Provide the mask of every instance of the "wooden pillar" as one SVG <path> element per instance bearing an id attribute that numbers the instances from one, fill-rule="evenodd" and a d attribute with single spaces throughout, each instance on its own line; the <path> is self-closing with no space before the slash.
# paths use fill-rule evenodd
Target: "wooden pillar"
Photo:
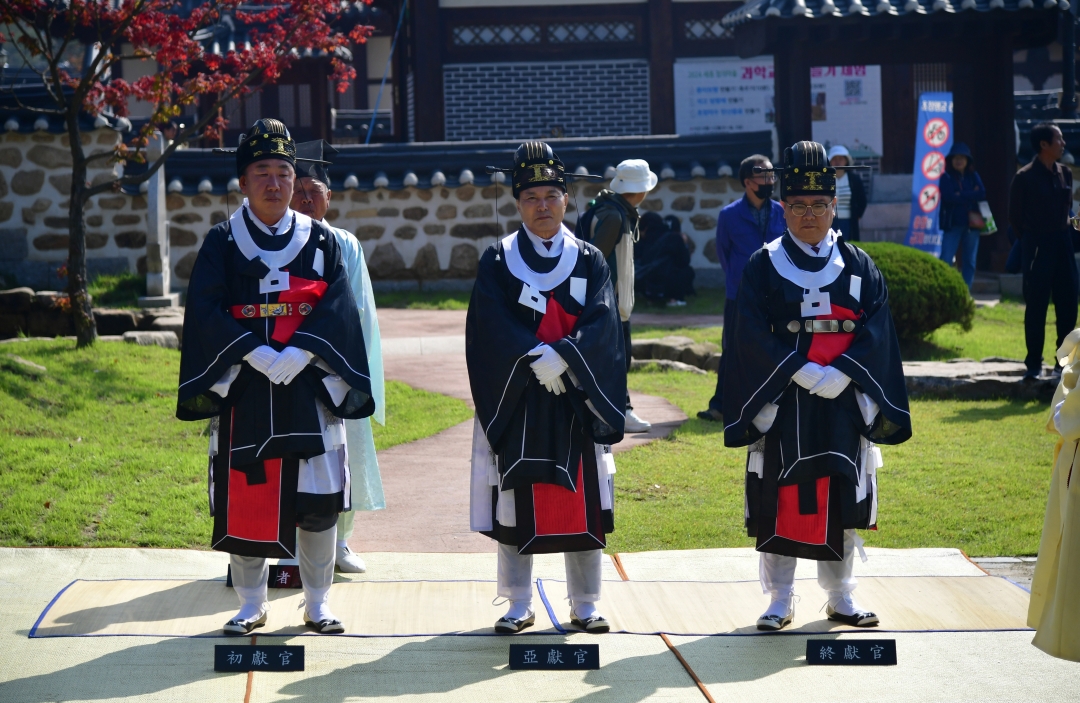
<path id="1" fill-rule="evenodd" d="M 417 112 L 415 119 L 417 141 L 442 141 L 445 137 L 442 46 L 443 40 L 438 0 L 415 0 L 412 17 L 415 57 L 414 77 Z"/>
<path id="2" fill-rule="evenodd" d="M 674 90 L 673 83 L 673 13 L 671 0 L 649 0 L 649 49 L 650 111 L 651 133 L 656 134 L 675 134 Z"/>
<path id="3" fill-rule="evenodd" d="M 804 45 L 788 32 L 778 32 L 774 55 L 776 124 L 779 150 L 781 155 L 784 149 L 799 141 L 812 139 L 810 71 L 811 61 L 800 47 Z"/>
<path id="4" fill-rule="evenodd" d="M 1012 43 L 1006 38 L 999 42 L 984 44 L 976 60 L 972 59 L 968 64 L 971 81 L 954 81 L 957 93 L 965 96 L 964 104 L 956 107 L 965 125 L 970 125 L 972 136 L 968 142 L 972 149 L 978 171 L 987 190 L 987 198 L 999 229 L 996 234 L 981 238 L 977 268 L 998 272 L 1003 271 L 1010 248 L 1006 232 L 1009 190 L 1017 165 L 1012 69 Z M 957 131 L 957 138 L 965 140 L 964 133 Z M 1002 31 L 1001 36 L 1008 37 L 1008 33 Z"/>
<path id="5" fill-rule="evenodd" d="M 914 160 L 915 134 L 917 122 L 914 88 L 911 64 L 882 64 L 881 71 L 883 151 L 880 170 L 884 174 L 904 174 L 912 172 Z"/>

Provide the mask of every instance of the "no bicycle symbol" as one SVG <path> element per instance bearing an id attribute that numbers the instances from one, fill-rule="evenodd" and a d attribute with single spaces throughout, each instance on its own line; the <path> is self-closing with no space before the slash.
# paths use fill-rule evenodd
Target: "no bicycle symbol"
<path id="1" fill-rule="evenodd" d="M 940 195 L 939 189 L 936 185 L 928 184 L 921 191 L 919 195 L 919 205 L 923 212 L 929 213 L 934 211 L 938 206 Z"/>
<path id="2" fill-rule="evenodd" d="M 938 180 L 944 171 L 945 167 L 945 157 L 938 151 L 930 151 L 923 159 L 921 168 L 924 176 L 929 180 L 934 181 Z"/>
<path id="3" fill-rule="evenodd" d="M 923 134 L 926 143 L 933 148 L 939 148 L 945 144 L 948 140 L 950 132 L 949 126 L 944 119 L 938 118 L 933 118 L 927 122 Z"/>

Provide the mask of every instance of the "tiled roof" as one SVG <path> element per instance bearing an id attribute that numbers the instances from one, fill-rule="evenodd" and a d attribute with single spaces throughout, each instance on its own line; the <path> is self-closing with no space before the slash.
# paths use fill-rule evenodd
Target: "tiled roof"
<path id="1" fill-rule="evenodd" d="M 34 132 L 66 133 L 67 129 L 62 116 L 42 114 L 29 109 L 35 107 L 55 109 L 55 102 L 41 83 L 16 85 L 13 90 L 6 88 L 0 91 L 0 131 L 29 133 Z M 91 131 L 95 129 L 108 128 L 123 132 L 131 129 L 131 122 L 123 117 L 116 117 L 109 113 L 94 117 L 82 111 L 79 117 L 79 126 L 81 131 Z M 9 72 L 5 72 L 0 79 L 10 85 L 11 77 Z"/>
<path id="2" fill-rule="evenodd" d="M 728 14 L 721 20 L 724 27 L 731 28 L 749 21 L 771 18 L 800 18 L 807 19 L 829 17 L 853 17 L 924 15 L 940 13 L 987 12 L 1000 10 L 1011 11 L 1038 9 L 1046 10 L 1069 9 L 1069 0 L 865 0 L 763 0 L 751 0 Z"/>
<path id="3" fill-rule="evenodd" d="M 493 176 L 486 172 L 486 166 L 507 167 L 519 141 L 463 141 L 407 144 L 339 145 L 330 172 L 333 190 L 388 188 L 394 190 L 410 187 L 426 188 L 472 184 L 484 186 L 493 183 Z M 743 158 L 755 153 L 772 154 L 772 133 L 767 131 L 687 137 L 672 135 L 547 140 L 570 172 L 586 172 L 610 178 L 616 164 L 628 158 L 644 158 L 662 179 L 686 180 L 695 177 L 731 176 Z M 235 174 L 235 157 L 230 154 L 216 154 L 208 149 L 186 149 L 175 152 L 165 166 L 168 191 L 182 194 L 211 193 L 223 194 L 229 189 L 238 190 Z M 133 175 L 145 169 L 143 164 L 128 164 L 125 171 Z"/>

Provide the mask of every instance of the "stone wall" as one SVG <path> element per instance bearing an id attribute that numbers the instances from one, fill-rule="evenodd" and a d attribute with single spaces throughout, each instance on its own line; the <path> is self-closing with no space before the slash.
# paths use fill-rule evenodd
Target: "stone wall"
<path id="1" fill-rule="evenodd" d="M 519 223 L 509 187 L 463 185 L 454 189 L 445 187 L 335 191 L 327 220 L 356 234 L 364 250 L 373 278 L 388 281 L 464 281 L 474 277 L 480 253 L 503 233 L 515 230 Z M 67 193 L 70 186 L 70 161 L 61 136 L 42 133 L 22 134 L 0 134 L 0 277 L 0 289 L 21 285 L 43 290 L 63 287 L 55 272 L 67 259 Z M 692 241 L 692 264 L 698 271 L 700 285 L 715 286 L 723 283 L 715 252 L 714 235 L 718 209 L 741 196 L 741 187 L 734 178 L 695 178 L 688 181 L 663 180 L 643 204 L 641 209 L 677 215 Z M 111 193 L 95 197 L 86 211 L 88 264 L 91 273 L 126 271 L 146 273 L 146 196 Z M 174 290 L 184 290 L 205 232 L 237 207 L 242 195 L 169 193 L 167 203 Z M 572 228 L 578 212 L 601 188 L 593 184 L 578 188 L 576 199 L 572 197 L 567 224 Z M 112 145 L 117 137 L 110 129 L 84 135 L 88 144 Z M 98 169 L 90 177 L 105 177 L 108 170 Z"/>

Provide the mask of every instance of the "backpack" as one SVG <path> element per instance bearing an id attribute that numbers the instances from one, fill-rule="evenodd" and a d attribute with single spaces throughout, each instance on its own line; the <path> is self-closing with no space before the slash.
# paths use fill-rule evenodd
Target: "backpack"
<path id="1" fill-rule="evenodd" d="M 574 234 L 577 239 L 590 243 L 592 239 L 592 227 L 595 217 L 595 207 L 597 200 L 593 199 L 586 204 L 586 209 L 579 217 L 575 225 Z"/>

